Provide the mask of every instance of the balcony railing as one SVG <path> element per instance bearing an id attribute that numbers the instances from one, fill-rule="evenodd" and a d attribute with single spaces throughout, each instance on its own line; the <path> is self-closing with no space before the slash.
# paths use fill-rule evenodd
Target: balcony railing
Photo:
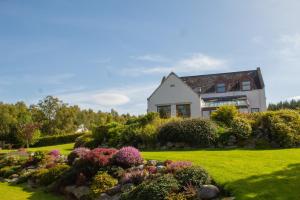
<path id="1" fill-rule="evenodd" d="M 225 105 L 243 106 L 248 106 L 248 101 L 246 100 L 235 100 L 231 101 L 208 101 L 203 103 L 203 107 L 219 107 Z"/>

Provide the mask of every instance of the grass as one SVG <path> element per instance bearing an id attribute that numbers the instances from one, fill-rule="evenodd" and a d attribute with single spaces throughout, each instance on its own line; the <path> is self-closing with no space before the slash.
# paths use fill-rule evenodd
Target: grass
<path id="1" fill-rule="evenodd" d="M 300 149 L 282 149 L 280 150 L 206 150 L 184 151 L 165 151 L 143 152 L 144 158 L 148 159 L 167 160 L 165 159 L 176 160 L 183 160 L 192 161 L 194 164 L 203 166 L 212 176 L 216 182 L 224 187 L 228 190 L 239 200 L 282 200 L 299 199 L 300 195 L 299 185 L 300 181 Z"/>
<path id="2" fill-rule="evenodd" d="M 38 147 L 29 148 L 29 151 L 35 151 L 39 150 L 44 151 L 50 151 L 55 149 L 59 150 L 62 154 L 66 155 L 70 153 L 73 149 L 74 145 L 74 143 L 67 143 L 69 144 L 54 145 L 52 146 Z M 0 150 L 0 153 L 7 153 L 13 150 Z"/>
<path id="3" fill-rule="evenodd" d="M 300 149 L 261 150 L 242 150 L 202 150 L 180 151 L 155 151 L 142 153 L 145 159 L 169 160 L 186 160 L 191 161 L 196 165 L 201 165 L 211 174 L 215 181 L 229 191 L 239 200 L 282 200 L 299 199 L 300 195 L 299 185 L 300 181 Z M 45 193 L 40 190 L 32 191 L 20 186 L 11 186 L 4 183 L 0 183 L 0 189 L 1 199 L 6 200 L 11 199 L 13 200 L 34 199 L 58 199 L 58 197 Z M 73 149 L 73 143 L 67 144 L 34 148 L 30 148 L 31 151 L 42 150 L 48 150 L 59 149 L 63 154 L 67 154 Z M 0 153 L 9 152 L 6 150 L 1 150 Z"/>
<path id="4" fill-rule="evenodd" d="M 10 185 L 6 183 L 0 183 L 0 192 L 1 196 L 0 199 L 5 200 L 26 200 L 24 199 L 33 200 L 62 200 L 64 199 L 60 196 L 56 196 L 52 194 L 48 193 L 45 192 L 40 189 L 31 189 L 27 187 L 24 185 L 17 185 L 19 186 Z"/>

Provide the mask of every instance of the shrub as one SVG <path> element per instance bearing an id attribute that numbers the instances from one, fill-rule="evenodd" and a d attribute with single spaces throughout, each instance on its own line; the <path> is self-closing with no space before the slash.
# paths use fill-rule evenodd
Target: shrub
<path id="1" fill-rule="evenodd" d="M 105 172 L 99 172 L 93 179 L 91 186 L 91 190 L 94 196 L 97 196 L 106 191 L 114 186 L 118 183 L 118 181 Z"/>
<path id="2" fill-rule="evenodd" d="M 49 152 L 48 155 L 55 157 L 59 157 L 61 154 L 59 150 L 53 150 Z"/>
<path id="3" fill-rule="evenodd" d="M 85 134 L 76 138 L 75 141 L 74 148 L 84 147 L 93 148 L 97 146 L 97 144 L 95 140 L 93 139 L 92 134 L 86 133 L 88 134 Z"/>
<path id="4" fill-rule="evenodd" d="M 164 144 L 168 142 L 179 142 L 188 144 L 193 146 L 204 147 L 208 147 L 212 146 L 215 142 L 217 137 L 216 128 L 214 124 L 211 121 L 202 119 L 184 119 L 186 120 L 171 122 L 166 124 L 162 126 L 160 130 L 159 129 L 158 140 L 163 144 Z"/>
<path id="5" fill-rule="evenodd" d="M 34 152 L 32 157 L 33 161 L 33 163 L 37 164 L 38 163 L 45 159 L 46 155 L 45 152 L 41 151 L 37 151 L 35 152 Z"/>
<path id="6" fill-rule="evenodd" d="M 216 111 L 212 113 L 211 118 L 213 120 L 219 123 L 221 123 L 227 126 L 230 126 L 233 120 L 238 114 L 238 109 L 234 106 L 229 105 L 225 105 L 220 107 L 216 110 Z"/>
<path id="7" fill-rule="evenodd" d="M 199 187 L 205 184 L 209 184 L 211 180 L 210 177 L 206 171 L 202 168 L 198 166 L 193 166 L 195 167 L 191 167 L 185 168 L 179 171 L 175 174 L 175 178 L 177 179 L 181 186 L 185 186 L 189 184 L 189 183 L 195 186 L 197 186 Z"/>
<path id="8" fill-rule="evenodd" d="M 12 175 L 16 173 L 17 173 L 17 172 L 20 168 L 20 166 L 6 166 L 0 169 L 0 177 L 7 178 Z"/>
<path id="9" fill-rule="evenodd" d="M 192 163 L 188 161 L 175 161 L 177 162 L 172 162 L 169 164 L 167 164 L 167 171 L 170 173 L 174 173 L 185 168 L 193 166 L 192 165 Z"/>
<path id="10" fill-rule="evenodd" d="M 73 164 L 76 159 L 80 159 L 87 155 L 88 152 L 90 152 L 90 149 L 82 147 L 81 147 L 74 149 L 68 156 L 68 164 L 71 165 Z"/>
<path id="11" fill-rule="evenodd" d="M 186 196 L 182 193 L 173 193 L 169 194 L 166 198 L 166 200 L 187 200 Z"/>
<path id="12" fill-rule="evenodd" d="M 136 185 L 140 184 L 146 179 L 149 174 L 146 170 L 136 169 L 137 170 L 133 170 L 129 172 L 124 173 L 121 179 L 121 183 L 124 184 L 128 183 L 132 183 Z"/>
<path id="13" fill-rule="evenodd" d="M 139 150 L 133 147 L 123 147 L 114 155 L 113 159 L 115 163 L 116 164 L 123 167 L 129 167 L 137 165 L 142 163 L 143 161 L 143 160 L 139 151 Z"/>
<path id="14" fill-rule="evenodd" d="M 271 111 L 263 113 L 257 116 L 257 118 L 253 128 L 254 132 L 255 138 L 260 141 L 264 140 L 272 146 L 277 147 L 291 147 L 295 146 L 300 143 L 300 115 L 297 111 L 287 110 L 282 110 L 278 111 Z"/>
<path id="15" fill-rule="evenodd" d="M 236 136 L 238 140 L 243 140 L 248 139 L 252 132 L 252 128 L 250 124 L 246 119 L 237 117 L 231 122 L 231 132 Z"/>
<path id="16" fill-rule="evenodd" d="M 110 162 L 111 158 L 117 153 L 117 150 L 112 148 L 97 148 L 92 150 L 88 152 L 87 153 L 83 158 L 84 159 L 89 161 L 97 165 L 98 166 L 102 167 L 107 166 Z"/>
<path id="17" fill-rule="evenodd" d="M 33 174 L 33 178 L 41 185 L 48 185 L 52 183 L 60 177 L 65 172 L 70 168 L 68 165 L 63 164 L 59 164 L 52 168 L 48 169 L 43 168 L 38 170 Z"/>
<path id="18" fill-rule="evenodd" d="M 77 133 L 73 134 L 57 135 L 51 136 L 47 136 L 39 138 L 39 141 L 33 145 L 38 147 L 41 146 L 47 146 L 59 144 L 62 144 L 74 142 L 78 137 L 83 135 L 85 133 Z"/>
<path id="19" fill-rule="evenodd" d="M 173 192 L 177 192 L 179 190 L 179 186 L 177 181 L 172 175 L 168 174 L 159 177 L 152 180 L 146 181 L 143 183 L 137 186 L 136 188 L 129 192 L 124 194 L 121 196 L 121 200 L 137 200 L 135 199 L 142 200 L 154 200 L 152 199 L 159 200 L 165 200 L 169 194 Z"/>

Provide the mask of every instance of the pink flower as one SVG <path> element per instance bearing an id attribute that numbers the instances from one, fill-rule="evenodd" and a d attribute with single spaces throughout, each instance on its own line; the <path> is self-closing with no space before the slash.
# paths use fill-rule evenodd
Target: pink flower
<path id="1" fill-rule="evenodd" d="M 142 164 L 143 160 L 139 151 L 139 150 L 133 147 L 123 147 L 115 154 L 113 158 L 114 158 L 114 162 L 119 165 L 123 167 L 128 167 L 135 166 L 141 164 Z"/>

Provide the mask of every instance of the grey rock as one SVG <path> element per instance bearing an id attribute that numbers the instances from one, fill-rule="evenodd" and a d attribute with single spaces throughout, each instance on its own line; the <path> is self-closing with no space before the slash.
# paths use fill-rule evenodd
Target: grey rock
<path id="1" fill-rule="evenodd" d="M 166 146 L 169 148 L 173 147 L 175 145 L 171 142 L 167 142 Z"/>
<path id="2" fill-rule="evenodd" d="M 107 194 L 112 195 L 114 195 L 121 192 L 122 185 L 121 187 L 121 185 L 117 185 L 107 191 Z"/>
<path id="3" fill-rule="evenodd" d="M 162 165 L 159 165 L 156 167 L 158 171 L 163 171 L 166 167 Z"/>
<path id="4" fill-rule="evenodd" d="M 164 146 L 160 147 L 160 150 L 167 150 L 169 148 L 167 146 Z"/>
<path id="5" fill-rule="evenodd" d="M 155 160 L 148 160 L 147 163 L 147 165 L 156 166 L 157 165 L 157 161 Z"/>
<path id="6" fill-rule="evenodd" d="M 120 194 L 117 194 L 113 196 L 112 195 L 111 200 L 119 200 L 121 196 Z"/>
<path id="7" fill-rule="evenodd" d="M 202 187 L 198 189 L 198 197 L 201 199 L 208 200 L 216 198 L 220 192 L 219 188 L 213 185 L 203 185 Z"/>
<path id="8" fill-rule="evenodd" d="M 18 174 L 15 174 L 11 175 L 11 178 L 18 178 L 20 176 Z"/>
<path id="9" fill-rule="evenodd" d="M 74 185 L 70 186 L 67 186 L 65 189 L 66 192 L 72 194 L 78 199 L 79 199 L 84 196 L 90 194 L 90 189 L 86 186 L 81 186 L 77 187 Z"/>
<path id="10" fill-rule="evenodd" d="M 112 197 L 105 193 L 101 193 L 99 197 L 95 199 L 98 200 L 112 200 Z"/>

